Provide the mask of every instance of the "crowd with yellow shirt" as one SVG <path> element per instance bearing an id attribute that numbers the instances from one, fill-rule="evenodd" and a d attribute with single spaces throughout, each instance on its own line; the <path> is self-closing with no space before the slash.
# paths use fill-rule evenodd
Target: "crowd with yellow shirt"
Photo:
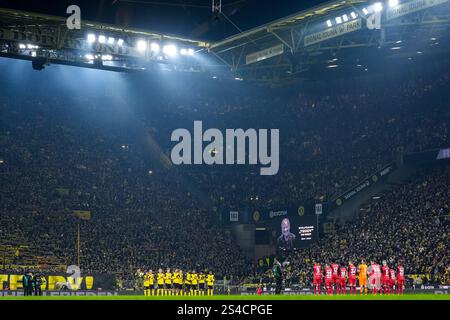
<path id="1" fill-rule="evenodd" d="M 173 272 L 169 267 L 165 271 L 160 268 L 156 274 L 151 270 L 150 270 L 144 274 L 144 296 L 212 296 L 214 293 L 214 286 L 215 280 L 214 275 L 211 271 L 207 272 L 200 271 L 198 274 L 195 270 L 188 270 L 184 272 L 180 269 L 173 269 Z"/>

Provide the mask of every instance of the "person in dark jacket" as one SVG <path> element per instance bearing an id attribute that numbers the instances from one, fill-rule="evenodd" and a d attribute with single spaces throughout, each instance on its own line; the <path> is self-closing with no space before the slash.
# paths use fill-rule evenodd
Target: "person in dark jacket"
<path id="1" fill-rule="evenodd" d="M 32 275 L 30 272 L 23 274 L 22 285 L 23 283 L 24 294 L 25 296 L 29 296 L 32 295 L 32 285 L 33 287 L 32 280 Z"/>
<path id="2" fill-rule="evenodd" d="M 32 282 L 34 290 L 34 295 L 36 296 L 40 296 L 42 295 L 42 291 L 41 287 L 44 282 L 45 282 L 45 278 L 40 274 L 35 274 L 33 277 Z"/>
<path id="3" fill-rule="evenodd" d="M 283 278 L 281 264 L 276 258 L 274 260 L 272 272 L 275 279 L 276 285 L 276 289 L 275 294 L 280 294 L 282 289 Z"/>

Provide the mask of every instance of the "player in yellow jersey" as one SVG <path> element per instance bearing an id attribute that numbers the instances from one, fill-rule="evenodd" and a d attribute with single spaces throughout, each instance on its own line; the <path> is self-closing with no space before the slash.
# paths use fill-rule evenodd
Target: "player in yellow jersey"
<path id="1" fill-rule="evenodd" d="M 154 274 L 152 270 L 149 270 L 149 295 L 153 296 L 154 294 L 155 275 Z"/>
<path id="2" fill-rule="evenodd" d="M 206 281 L 208 289 L 207 294 L 208 296 L 212 296 L 214 293 L 214 283 L 215 281 L 214 276 L 211 271 L 209 271 L 207 276 L 206 277 Z"/>
<path id="3" fill-rule="evenodd" d="M 178 276 L 179 290 L 178 295 L 182 295 L 184 294 L 183 287 L 183 272 L 180 268 L 178 271 Z"/>
<path id="4" fill-rule="evenodd" d="M 177 275 L 178 271 L 178 269 L 174 269 L 172 273 L 172 285 L 173 295 L 177 295 L 178 283 Z"/>
<path id="5" fill-rule="evenodd" d="M 358 274 L 360 290 L 360 294 L 362 294 L 363 290 L 363 286 L 364 288 L 364 293 L 367 294 L 367 268 L 368 268 L 366 263 L 364 258 L 363 260 L 362 258 L 361 263 L 358 267 Z"/>
<path id="6" fill-rule="evenodd" d="M 163 294 L 164 292 L 164 274 L 162 269 L 160 269 L 158 270 L 157 279 L 157 294 L 158 296 Z"/>
<path id="7" fill-rule="evenodd" d="M 144 275 L 143 285 L 144 287 L 144 296 L 149 296 L 150 294 L 150 273 L 148 272 L 147 271 Z"/>
<path id="8" fill-rule="evenodd" d="M 192 295 L 197 296 L 198 294 L 198 276 L 195 270 L 194 269 L 191 275 L 191 287 Z"/>
<path id="9" fill-rule="evenodd" d="M 166 295 L 171 295 L 173 294 L 172 277 L 172 273 L 170 272 L 170 268 L 167 268 L 166 271 L 164 279 L 165 281 L 166 291 Z"/>
<path id="10" fill-rule="evenodd" d="M 191 274 L 189 270 L 188 270 L 186 274 L 185 281 L 185 295 L 190 295 L 191 293 Z"/>
<path id="11" fill-rule="evenodd" d="M 201 271 L 198 277 L 199 289 L 199 294 L 203 296 L 205 295 L 205 286 L 206 276 L 203 271 Z"/>

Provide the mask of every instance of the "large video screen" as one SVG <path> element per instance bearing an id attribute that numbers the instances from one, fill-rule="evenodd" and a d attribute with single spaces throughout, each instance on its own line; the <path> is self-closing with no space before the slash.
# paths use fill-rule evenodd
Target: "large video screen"
<path id="1" fill-rule="evenodd" d="M 275 220 L 273 226 L 275 229 L 277 250 L 283 252 L 290 252 L 295 250 L 295 248 L 309 246 L 313 242 L 317 240 L 316 220 L 316 216 L 312 215 L 292 218 L 287 217 Z"/>

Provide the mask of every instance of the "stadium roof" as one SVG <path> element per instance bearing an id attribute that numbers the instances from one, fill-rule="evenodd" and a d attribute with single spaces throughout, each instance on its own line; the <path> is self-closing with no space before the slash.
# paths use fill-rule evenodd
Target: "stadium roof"
<path id="1" fill-rule="evenodd" d="M 301 22 L 326 15 L 334 11 L 360 3 L 365 3 L 365 0 L 343 0 L 339 1 L 330 1 L 312 8 L 301 11 L 280 19 L 275 20 L 263 25 L 241 33 L 216 42 L 210 45 L 211 49 L 230 45 L 231 44 L 242 39 L 247 39 L 250 37 L 258 37 L 258 34 L 263 35 L 267 33 L 267 30 L 274 30 L 291 26 L 296 25 Z"/>
<path id="2" fill-rule="evenodd" d="M 369 28 L 372 12 L 367 13 L 367 8 L 371 9 L 373 2 L 364 0 L 339 0 L 325 3 L 270 22 L 216 42 L 210 42 L 157 32 L 83 20 L 81 30 L 67 30 L 66 18 L 42 14 L 0 8 L 0 56 L 31 60 L 40 59 L 41 63 L 56 63 L 117 71 L 151 70 L 155 65 L 162 65 L 166 68 L 180 71 L 217 72 L 217 67 L 234 77 L 264 82 L 278 82 L 304 76 L 307 72 L 318 68 L 341 68 L 343 64 L 330 65 L 330 61 L 353 56 L 352 65 L 364 66 L 363 62 L 354 62 L 371 58 L 371 54 L 411 58 L 412 53 L 449 52 L 450 0 L 403 0 L 394 8 L 389 7 L 386 0 L 380 20 L 380 27 Z M 143 39 L 147 42 L 147 49 L 154 40 L 161 45 L 175 44 L 180 48 L 191 48 L 208 59 L 193 59 L 186 57 L 171 59 L 150 52 L 137 50 L 136 42 Z M 85 36 L 89 33 L 122 39 L 125 45 L 121 47 L 114 45 L 87 43 Z M 32 57 L 30 50 L 20 50 L 24 43 L 31 43 L 39 46 Z M 111 63 L 98 61 L 102 55 L 112 57 Z M 96 55 L 90 61 L 86 61 L 86 55 Z"/>
<path id="3" fill-rule="evenodd" d="M 60 26 L 65 28 L 67 17 L 62 17 L 18 10 L 4 8 L 0 8 L 0 27 L 29 27 L 38 25 L 39 26 L 56 27 Z M 133 28 L 123 27 L 115 25 L 90 21 L 82 19 L 81 22 L 83 35 L 87 30 L 92 31 L 102 31 L 115 33 L 119 33 L 124 36 L 144 36 L 156 39 L 165 39 L 174 40 L 188 44 L 194 45 L 200 47 L 205 47 L 209 44 L 204 41 L 186 38 L 175 35 L 152 31 Z"/>

